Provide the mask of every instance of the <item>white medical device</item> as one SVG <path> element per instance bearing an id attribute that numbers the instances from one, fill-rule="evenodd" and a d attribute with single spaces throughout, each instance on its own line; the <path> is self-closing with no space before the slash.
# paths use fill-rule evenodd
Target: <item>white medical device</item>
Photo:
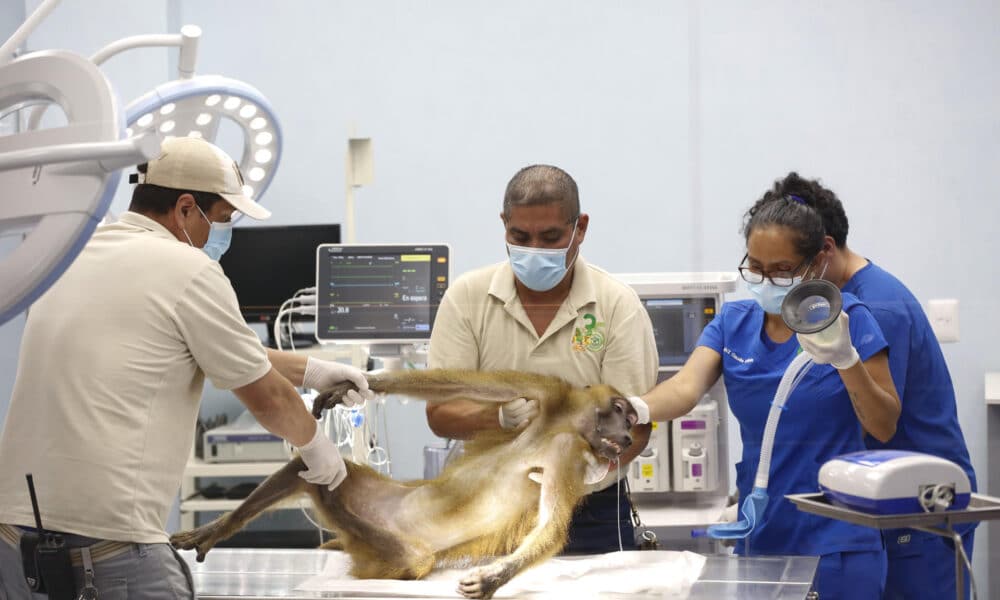
<path id="1" fill-rule="evenodd" d="M 649 441 L 645 449 L 631 463 L 629 475 L 629 484 L 632 492 L 661 492 L 670 490 L 669 453 L 670 455 L 669 427 L 659 422 L 653 422 Z"/>
<path id="2" fill-rule="evenodd" d="M 272 434 L 259 424 L 249 411 L 244 411 L 234 422 L 208 430 L 203 435 L 204 462 L 238 462 L 279 461 L 288 460 L 291 456 L 290 449 L 283 439 Z"/>
<path id="3" fill-rule="evenodd" d="M 428 343 L 439 305 L 450 282 L 450 247 L 445 244 L 320 244 L 316 252 L 316 340 L 322 344 L 345 344 L 366 345 L 370 356 L 379 358 L 387 370 L 400 369 L 414 351 L 414 345 Z"/>
<path id="4" fill-rule="evenodd" d="M 835 458 L 822 465 L 819 472 L 820 488 L 832 504 L 867 513 L 889 515 L 966 509 L 970 501 L 971 487 L 966 473 L 954 462 L 935 456 L 914 452 L 890 450 L 852 452 Z"/>
<path id="5" fill-rule="evenodd" d="M 719 425 L 718 404 L 706 396 L 699 405 L 685 416 L 675 419 L 672 424 L 673 487 L 675 491 L 708 491 L 715 490 L 718 484 L 718 474 L 720 470 L 717 436 Z"/>
<path id="6" fill-rule="evenodd" d="M 710 393 L 687 419 L 655 423 L 647 448 L 633 462 L 628 474 L 630 488 L 636 493 L 681 492 L 706 493 L 725 496 L 728 492 L 727 446 L 724 426 L 719 425 L 727 413 L 724 389 L 721 385 L 713 388 Z M 659 359 L 658 382 L 668 378 L 678 371 L 693 351 L 704 328 L 716 315 L 723 301 L 723 294 L 736 290 L 736 274 L 732 273 L 639 273 L 615 274 L 616 278 L 629 285 L 638 295 L 651 321 Z"/>

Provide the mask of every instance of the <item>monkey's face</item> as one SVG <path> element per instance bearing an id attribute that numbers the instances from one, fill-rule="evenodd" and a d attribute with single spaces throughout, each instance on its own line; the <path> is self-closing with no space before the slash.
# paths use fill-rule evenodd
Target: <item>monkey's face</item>
<path id="1" fill-rule="evenodd" d="M 610 460 L 614 460 L 632 445 L 631 427 L 636 423 L 638 416 L 631 404 L 623 397 L 615 393 L 606 396 L 598 402 L 595 411 L 595 422 L 593 430 L 585 435 L 594 451 L 597 455 Z"/>

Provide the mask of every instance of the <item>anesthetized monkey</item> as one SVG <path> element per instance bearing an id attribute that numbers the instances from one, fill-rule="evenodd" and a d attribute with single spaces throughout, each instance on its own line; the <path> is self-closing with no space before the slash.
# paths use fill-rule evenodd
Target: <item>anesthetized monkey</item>
<path id="1" fill-rule="evenodd" d="M 175 548 L 196 549 L 199 562 L 216 543 L 231 536 L 261 512 L 286 497 L 308 493 L 318 513 L 353 561 L 352 576 L 359 578 L 419 579 L 439 564 L 464 564 L 476 559 L 497 557 L 493 561 L 470 572 L 460 581 L 458 591 L 468 598 L 488 598 L 519 572 L 558 553 L 565 544 L 572 511 L 587 492 L 585 482 L 602 479 L 610 465 L 632 442 L 629 431 L 638 417 L 633 407 L 620 393 L 605 384 L 578 388 L 554 377 L 510 371 L 486 372 L 448 370 L 416 370 L 368 375 L 369 386 L 374 392 L 406 395 L 434 402 L 464 398 L 486 403 L 502 403 L 518 398 L 538 399 L 540 413 L 523 430 L 486 432 L 467 444 L 464 456 L 449 466 L 435 479 L 401 482 L 386 478 L 369 467 L 347 462 L 347 479 L 333 490 L 306 482 L 296 474 L 306 468 L 298 456 L 263 482 L 237 509 L 204 526 L 170 537 Z M 345 383 L 325 391 L 314 402 L 313 415 L 336 405 L 353 384 Z"/>

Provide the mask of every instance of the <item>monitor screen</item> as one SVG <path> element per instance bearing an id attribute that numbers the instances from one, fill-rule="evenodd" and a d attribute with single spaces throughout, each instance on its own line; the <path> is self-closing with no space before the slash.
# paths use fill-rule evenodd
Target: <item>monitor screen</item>
<path id="1" fill-rule="evenodd" d="M 232 283 L 244 318 L 249 322 L 272 322 L 281 304 L 293 295 L 297 290 L 315 285 L 316 259 L 317 246 L 340 242 L 340 226 L 336 224 L 265 226 L 257 227 L 234 227 L 231 246 L 219 261 L 225 273 Z"/>
<path id="2" fill-rule="evenodd" d="M 710 297 L 697 298 L 647 297 L 642 299 L 653 326 L 654 336 L 661 366 L 669 366 L 682 365 L 693 351 L 704 327 L 714 318 L 716 310 L 715 299 Z"/>
<path id="3" fill-rule="evenodd" d="M 449 247 L 445 245 L 338 245 L 322 245 L 317 249 L 316 276 L 317 295 L 316 338 L 322 342 L 403 343 L 429 340 L 437 309 L 450 281 Z"/>

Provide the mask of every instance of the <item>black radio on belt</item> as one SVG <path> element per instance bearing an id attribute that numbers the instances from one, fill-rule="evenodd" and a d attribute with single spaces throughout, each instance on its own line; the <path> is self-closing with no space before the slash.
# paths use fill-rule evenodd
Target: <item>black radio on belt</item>
<path id="1" fill-rule="evenodd" d="M 26 582 L 32 591 L 40 593 L 47 593 L 50 600 L 74 600 L 76 596 L 74 578 L 69 551 L 61 534 L 47 531 L 43 528 L 31 473 L 26 476 L 36 524 L 36 532 L 23 532 L 20 542 L 20 549 Z"/>

